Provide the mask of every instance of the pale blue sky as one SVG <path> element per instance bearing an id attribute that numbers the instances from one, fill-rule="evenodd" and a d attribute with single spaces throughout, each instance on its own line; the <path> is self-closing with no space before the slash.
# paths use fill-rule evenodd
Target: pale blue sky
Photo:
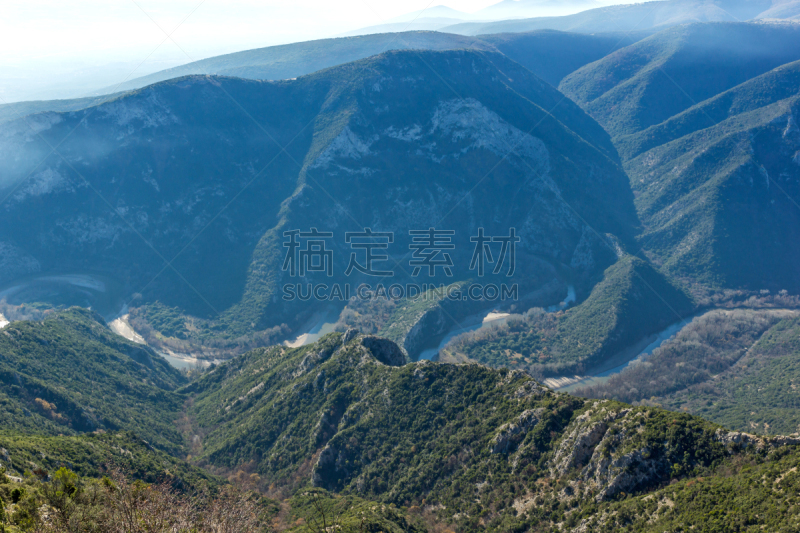
<path id="1" fill-rule="evenodd" d="M 333 36 L 362 27 L 375 25 L 399 15 L 437 5 L 444 5 L 466 12 L 473 12 L 493 4 L 498 0 L 338 0 L 204 0 L 84 0 L 68 1 L 44 0 L 0 1 L 0 103 L 28 99 L 78 96 L 85 84 L 109 85 L 128 76 L 135 77 L 194 60 L 245 49 Z M 162 29 L 171 34 L 174 41 L 166 40 Z M 617 0 L 609 0 L 604 3 L 623 3 Z"/>

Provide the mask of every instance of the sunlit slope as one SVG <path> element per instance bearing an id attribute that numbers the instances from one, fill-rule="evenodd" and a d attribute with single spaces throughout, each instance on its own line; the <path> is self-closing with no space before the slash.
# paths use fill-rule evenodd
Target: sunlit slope
<path id="1" fill-rule="evenodd" d="M 13 322 L 0 332 L 0 419 L 3 430 L 45 435 L 73 435 L 98 431 L 131 430 L 157 447 L 175 453 L 182 447 L 182 437 L 175 427 L 184 400 L 174 391 L 186 382 L 185 377 L 149 348 L 132 343 L 112 333 L 99 317 L 86 310 L 76 308 L 52 314 L 42 322 Z"/>

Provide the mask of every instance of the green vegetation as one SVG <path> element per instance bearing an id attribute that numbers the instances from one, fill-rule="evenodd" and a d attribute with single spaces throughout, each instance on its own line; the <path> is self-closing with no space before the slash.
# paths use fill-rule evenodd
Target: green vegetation
<path id="1" fill-rule="evenodd" d="M 69 531 L 94 531 L 118 512 L 113 495 L 128 494 L 132 500 L 157 513 L 157 502 L 168 502 L 172 515 L 194 520 L 216 520 L 220 515 L 204 493 L 224 499 L 234 493 L 208 471 L 227 478 L 235 487 L 268 494 L 275 502 L 241 495 L 234 499 L 249 506 L 247 514 L 276 530 L 321 531 L 337 523 L 343 531 L 436 531 L 448 527 L 466 531 L 555 530 L 560 522 L 574 527 L 584 520 L 627 520 L 627 511 L 608 516 L 614 510 L 650 495 L 691 486 L 680 481 L 700 476 L 721 488 L 730 486 L 726 478 L 744 472 L 743 465 L 760 465 L 767 452 L 790 461 L 792 441 L 731 435 L 715 424 L 690 415 L 605 400 L 587 400 L 546 389 L 522 372 L 476 365 L 406 364 L 397 344 L 379 338 L 332 333 L 314 344 L 294 349 L 279 346 L 254 350 L 209 370 L 172 394 L 186 401 L 180 427 L 181 435 L 192 436 L 190 464 L 172 457 L 131 432 L 97 432 L 71 436 L 46 436 L 47 429 L 0 433 L 0 461 L 12 476 L 23 476 L 21 482 L 0 476 L 0 492 L 12 527 L 24 530 L 47 515 L 52 531 L 63 531 L 53 520 L 77 520 L 86 527 Z M 50 332 L 49 346 L 78 343 L 65 325 L 104 346 L 116 338 L 120 346 L 136 347 L 108 334 L 88 312 L 72 310 L 50 314 L 42 323 L 16 324 L 3 330 L 1 337 L 23 338 L 25 328 Z M 796 323 L 782 325 L 763 340 L 763 353 L 780 354 L 797 339 Z M 72 386 L 85 388 L 81 382 L 63 379 L 62 394 L 73 394 Z M 776 523 L 776 514 L 747 519 L 757 525 Z M 643 266 L 631 259 L 614 272 Z M 75 359 L 91 359 L 93 351 L 85 347 Z M 672 514 L 670 519 L 693 519 L 691 515 Z M 122 471 L 139 482 L 131 483 L 119 476 Z M 94 481 L 107 474 L 113 481 Z M 43 502 L 54 512 L 42 513 Z M 741 331 L 752 334 L 752 323 Z"/>
<path id="2" fill-rule="evenodd" d="M 725 22 L 727 23 L 691 24 L 667 29 L 611 54 L 570 74 L 559 85 L 560 90 L 582 106 L 615 138 L 657 125 L 700 102 L 786 63 L 800 59 L 800 31 L 792 24 L 754 24 Z"/>
<path id="3" fill-rule="evenodd" d="M 413 515 L 414 509 L 408 510 L 389 504 L 381 504 L 364 500 L 353 495 L 341 495 L 316 488 L 300 490 L 289 502 L 291 509 L 291 522 L 286 530 L 291 531 L 321 533 L 332 530 L 350 532 L 421 533 L 428 530 L 421 518 Z"/>
<path id="4" fill-rule="evenodd" d="M 168 337 L 173 337 L 184 340 L 188 337 L 188 330 L 186 326 L 187 319 L 182 314 L 178 308 L 165 306 L 159 302 L 155 302 L 141 308 L 141 311 L 135 314 L 133 319 L 141 317 L 144 321 L 142 325 L 148 324 L 162 335 Z"/>
<path id="5" fill-rule="evenodd" d="M 800 383 L 800 347 L 797 340 L 800 329 L 800 321 L 795 312 L 741 309 L 728 311 L 712 311 L 698 317 L 644 360 L 630 366 L 601 384 L 578 389 L 571 392 L 582 396 L 610 398 L 637 404 L 662 406 L 671 410 L 687 412 L 701 416 L 735 430 L 771 434 L 787 434 L 800 432 L 800 400 L 797 387 Z"/>
<path id="6" fill-rule="evenodd" d="M 800 30 L 793 24 L 714 23 L 689 25 L 668 29 L 583 67 L 563 80 L 559 88 L 576 101 L 611 133 L 629 176 L 643 230 L 638 239 L 645 256 L 665 272 L 691 286 L 696 294 L 721 292 L 728 289 L 798 293 L 800 276 L 793 266 L 799 259 L 800 225 L 797 153 L 800 143 L 793 117 L 797 116 Z"/>
<path id="7" fill-rule="evenodd" d="M 14 433 L 4 429 L 0 434 L 0 462 L 8 474 L 22 477 L 27 473 L 33 472 L 40 476 L 45 476 L 65 466 L 82 476 L 96 478 L 103 476 L 112 467 L 122 469 L 134 478 L 150 483 L 168 480 L 173 486 L 187 490 L 195 490 L 218 487 L 223 481 L 202 470 L 155 448 L 132 432 L 97 433 L 74 436 L 46 436 Z"/>
<path id="8" fill-rule="evenodd" d="M 267 531 L 270 517 L 275 511 L 275 504 L 255 494 L 242 492 L 229 485 L 209 492 L 207 487 L 195 495 L 177 490 L 168 479 L 148 484 L 140 480 L 132 481 L 122 468 L 113 468 L 101 479 L 83 478 L 64 466 L 49 475 L 44 472 L 28 476 L 20 483 L 0 483 L 0 495 L 14 503 L 8 508 L 7 519 L 0 522 L 0 531 L 8 521 L 10 533 L 29 531 L 56 533 L 123 533 L 146 532 L 161 533 L 184 531 L 208 533 L 242 531 L 257 533 Z"/>
<path id="9" fill-rule="evenodd" d="M 75 308 L 69 310 L 50 314 L 42 322 L 15 322 L 0 331 L 0 381 L 3 385 L 0 395 L 0 423 L 5 430 L 52 435 L 69 434 L 99 430 L 133 430 L 155 446 L 177 454 L 184 440 L 175 425 L 185 400 L 174 391 L 186 382 L 186 378 L 150 349 L 128 341 L 112 333 L 99 317 L 88 311 Z"/>
<path id="10" fill-rule="evenodd" d="M 35 116 L 41 136 L 56 143 L 102 197 L 116 198 L 117 212 L 97 213 L 97 201 L 65 167 L 0 112 L 0 133 L 13 158 L 0 159 L 4 183 L 20 183 L 0 215 L 0 261 L 9 280 L 33 271 L 105 272 L 61 292 L 39 287 L 48 305 L 0 301 L 0 312 L 15 321 L 0 332 L 0 531 L 130 531 L 157 517 L 168 530 L 214 531 L 227 530 L 350 531 L 797 531 L 800 438 L 755 436 L 726 429 L 770 434 L 800 433 L 800 317 L 790 309 L 714 310 L 696 319 L 653 353 L 610 379 L 571 395 L 544 389 L 530 375 L 592 371 L 706 304 L 796 306 L 800 285 L 800 214 L 794 200 L 800 192 L 800 61 L 800 31 L 795 25 L 707 24 L 674 27 L 599 59 L 616 37 L 541 32 L 474 39 L 424 32 L 407 34 L 414 48 L 474 50 L 402 50 L 364 59 L 386 36 L 319 41 L 213 58 L 187 67 L 249 77 L 301 77 L 275 82 L 208 75 L 177 78 L 100 101 L 62 102 L 58 112 Z M 405 300 L 350 300 L 333 334 L 300 349 L 272 345 L 320 309 L 315 299 L 282 299 L 283 283 L 300 281 L 282 270 L 285 230 L 333 230 L 334 278 L 309 272 L 301 281 L 357 285 L 372 278 L 343 276 L 351 250 L 342 236 L 363 224 L 392 233 L 398 283 L 412 279 L 404 270 L 410 229 L 456 227 L 454 273 L 423 280 L 463 288 L 470 277 L 471 229 L 482 223 L 488 234 L 505 235 L 510 226 L 524 228 L 513 279 L 484 277 L 519 284 L 529 302 L 573 279 L 583 302 L 551 314 L 537 307 L 489 328 L 456 337 L 444 355 L 467 364 L 405 363 L 413 354 L 484 303 L 451 301 L 436 293 Z M 154 350 L 113 335 L 99 316 L 87 310 L 54 310 L 75 300 L 118 301 L 112 273 L 132 286 L 130 322 L 153 346 L 203 355 L 242 354 L 190 377 L 170 367 Z M 611 133 L 530 70 L 558 83 Z M 601 239 L 614 240 L 617 257 Z M 126 513 L 138 523 L 120 526 Z M 623 252 L 641 250 L 647 261 Z"/>
<path id="11" fill-rule="evenodd" d="M 623 532 L 662 532 L 686 530 L 714 532 L 721 531 L 759 532 L 763 531 L 786 532 L 796 531 L 799 526 L 797 493 L 800 488 L 800 452 L 795 448 L 786 448 L 767 454 L 761 454 L 735 460 L 710 476 L 706 475 L 689 478 L 649 494 L 630 497 L 606 506 L 586 506 L 569 518 L 568 525 L 581 524 L 589 530 L 600 533 Z"/>
<path id="12" fill-rule="evenodd" d="M 2 214 L 14 223 L 0 224 L 0 241 L 25 244 L 11 250 L 15 262 L 32 255 L 44 271 L 103 272 L 142 292 L 130 295 L 131 320 L 148 342 L 177 351 L 239 353 L 277 341 L 313 314 L 316 301 L 299 298 L 284 300 L 281 288 L 287 283 L 350 284 L 376 281 L 368 276 L 344 276 L 352 250 L 343 235 L 370 223 L 396 235 L 389 253 L 399 264 L 394 282 L 407 282 L 409 230 L 434 226 L 456 228 L 453 277 L 439 275 L 413 282 L 437 284 L 469 279 L 474 221 L 483 221 L 487 235 L 507 235 L 510 227 L 534 227 L 518 248 L 516 273 L 507 283 L 552 280 L 555 268 L 565 269 L 564 276 L 591 277 L 614 261 L 608 249 L 588 237 L 587 226 L 631 244 L 637 224 L 630 188 L 608 134 L 580 108 L 522 66 L 495 51 L 392 51 L 290 80 L 273 82 L 202 76 L 179 78 L 127 93 L 97 107 L 49 116 L 56 122 L 40 133 L 76 157 L 73 163 L 101 196 L 116 199 L 131 207 L 105 218 L 91 215 L 95 199 L 65 176 L 63 186 L 46 181 L 58 164 L 48 159 L 29 184 L 19 189 Z M 284 231 L 313 228 L 336 233 L 326 244 L 333 254 L 333 279 L 312 271 L 303 279 L 281 271 L 286 253 Z M 23 153 L 18 161 L 41 161 L 48 153 L 23 138 L 16 121 L 0 125 Z M 86 147 L 122 136 L 130 141 L 85 154 Z M 24 179 L 31 170 L 15 164 L 3 178 L 9 182 Z M 206 132 L 227 131 L 225 143 Z M 66 228 L 57 235 L 41 229 L 50 226 Z M 164 257 L 176 258 L 167 269 Z M 231 105 L 231 97 L 247 111 Z M 151 150 L 156 144 L 168 152 Z"/>
<path id="13" fill-rule="evenodd" d="M 709 473 L 727 463 L 729 455 L 736 452 L 718 437 L 720 427 L 691 416 L 643 407 L 632 409 L 623 404 L 582 399 L 544 389 L 522 373 L 473 365 L 413 364 L 397 367 L 379 364 L 361 336 L 342 346 L 341 334 L 335 332 L 315 344 L 297 349 L 276 348 L 256 350 L 210 371 L 185 390 L 195 399 L 190 415 L 196 425 L 193 431 L 204 436 L 197 463 L 221 472 L 252 471 L 264 489 L 285 498 L 310 483 L 334 492 L 415 509 L 420 517 L 429 509 L 434 520 L 466 530 L 541 527 L 564 519 L 584 503 L 617 499 L 622 493 L 644 493 L 670 479 Z M 590 447 L 583 455 L 576 453 L 576 438 Z M 574 497 L 559 496 L 565 489 Z M 525 512 L 513 511 L 515 502 Z M 593 441 L 582 436 L 597 435 Z"/>
<path id="14" fill-rule="evenodd" d="M 659 124 L 636 133 L 620 137 L 615 142 L 622 158 L 629 161 L 652 149 L 666 144 L 696 132 L 713 126 L 738 115 L 761 109 L 780 101 L 797 95 L 800 82 L 800 62 L 796 61 L 783 65 L 697 104 Z"/>
<path id="15" fill-rule="evenodd" d="M 597 284 L 584 302 L 563 312 L 547 313 L 540 309 L 533 309 L 522 315 L 511 316 L 504 324 L 460 335 L 452 340 L 445 349 L 448 353 L 497 367 L 521 368 L 537 375 L 550 372 L 581 371 L 604 360 L 648 335 L 660 330 L 692 312 L 693 303 L 686 293 L 646 262 L 627 255 L 605 271 L 603 280 Z"/>

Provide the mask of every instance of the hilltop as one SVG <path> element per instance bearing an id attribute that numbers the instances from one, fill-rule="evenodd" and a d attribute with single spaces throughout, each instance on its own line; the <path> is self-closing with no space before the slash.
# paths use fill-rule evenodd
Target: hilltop
<path id="1" fill-rule="evenodd" d="M 797 2 L 786 2 L 778 0 L 663 0 L 595 8 L 564 16 L 550 16 L 489 22 L 464 22 L 442 27 L 440 31 L 464 35 L 478 35 L 494 33 L 523 32 L 544 29 L 551 29 L 589 34 L 607 31 L 612 28 L 620 32 L 650 30 L 661 30 L 676 26 L 700 22 L 735 22 L 768 19 L 796 19 L 800 13 L 800 7 Z"/>
<path id="2" fill-rule="evenodd" d="M 499 367 L 518 368 L 537 376 L 553 374 L 580 373 L 602 366 L 608 359 L 641 340 L 690 314 L 696 304 L 684 289 L 646 262 L 632 256 L 624 256 L 605 271 L 603 277 L 593 288 L 584 301 L 563 311 L 546 314 L 542 308 L 533 308 L 524 313 L 510 316 L 500 325 L 460 335 L 452 340 L 438 356 L 445 361 L 471 361 Z"/>
<path id="3" fill-rule="evenodd" d="M 472 364 L 406 363 L 405 355 L 394 342 L 350 331 L 328 335 L 316 343 L 295 349 L 279 346 L 254 350 L 209 370 L 176 392 L 187 399 L 181 430 L 191 445 L 191 465 L 160 452 L 130 432 L 72 436 L 45 436 L 36 428 L 0 435 L 0 460 L 15 476 L 30 465 L 46 480 L 47 472 L 65 464 L 84 476 L 100 476 L 111 461 L 128 468 L 133 477 L 153 481 L 168 480 L 179 488 L 220 487 L 219 475 L 278 500 L 270 504 L 296 517 L 310 517 L 310 493 L 339 501 L 348 522 L 357 508 L 388 528 L 431 528 L 443 525 L 470 530 L 540 529 L 549 532 L 562 523 L 578 532 L 584 523 L 610 528 L 645 520 L 653 524 L 698 523 L 699 503 L 713 497 L 713 509 L 741 499 L 756 499 L 760 517 L 749 518 L 736 509 L 727 509 L 727 520 L 746 520 L 755 525 L 784 525 L 791 514 L 774 512 L 798 481 L 792 470 L 800 459 L 795 448 L 800 440 L 786 437 L 764 437 L 732 432 L 693 416 L 605 400 L 588 400 L 549 390 L 521 372 Z M 83 386 L 65 378 L 63 394 L 74 394 Z M 70 337 L 54 338 L 49 350 L 55 353 Z M 687 501 L 680 507 L 665 509 L 658 501 Z M 26 480 L 26 487 L 35 490 L 35 479 Z"/>
<path id="4" fill-rule="evenodd" d="M 719 427 L 688 415 L 606 401 L 586 400 L 550 391 L 520 372 L 474 365 L 453 365 L 424 362 L 404 365 L 399 348 L 391 342 L 353 332 L 329 335 L 314 345 L 293 349 L 280 348 L 260 349 L 214 369 L 185 390 L 195 398 L 192 410 L 196 433 L 203 436 L 199 464 L 229 472 L 239 470 L 256 473 L 275 494 L 288 494 L 307 483 L 337 492 L 402 506 L 431 506 L 439 520 L 467 530 L 541 527 L 546 529 L 565 519 L 573 528 L 583 520 L 606 521 L 609 512 L 629 493 L 646 502 L 644 495 L 673 479 L 708 475 L 711 485 L 724 481 L 712 476 L 716 467 L 757 458 L 735 451 L 759 448 L 765 453 L 795 439 L 768 439 L 728 433 Z M 683 483 L 655 494 L 674 494 L 690 487 Z M 691 506 L 675 511 L 688 519 L 695 510 Z M 791 464 L 797 460 L 791 447 L 782 452 Z M 669 516 L 651 509 L 647 512 L 662 521 Z"/>
<path id="5" fill-rule="evenodd" d="M 397 236 L 391 254 L 399 262 L 408 249 L 410 228 L 456 228 L 453 281 L 473 277 L 467 268 L 472 250 L 469 233 L 483 225 L 488 235 L 508 234 L 510 227 L 525 228 L 516 277 L 527 286 L 558 277 L 564 263 L 575 278 L 584 281 L 613 261 L 613 248 L 592 235 L 609 233 L 631 243 L 638 223 L 629 186 L 609 137 L 586 113 L 523 67 L 496 53 L 396 51 L 289 81 L 270 82 L 203 76 L 179 78 L 130 93 L 96 107 L 70 113 L 46 113 L 0 125 L 9 157 L 0 161 L 5 187 L 20 186 L 0 209 L 0 220 L 15 220 L 0 229 L 0 240 L 21 271 L 31 264 L 45 271 L 104 273 L 113 279 L 123 275 L 127 287 L 142 298 L 128 303 L 144 308 L 137 317 L 165 337 L 202 344 L 224 340 L 223 347 L 247 346 L 258 332 L 257 344 L 273 342 L 283 321 L 293 328 L 313 312 L 313 302 L 282 301 L 279 287 L 291 277 L 279 269 L 284 259 L 283 232 L 293 229 L 332 231 L 336 280 L 342 282 L 351 248 L 343 239 L 345 231 L 392 231 Z M 41 137 L 30 137 L 30 122 L 37 123 Z M 66 136 L 60 150 L 35 167 Z M 364 278 L 347 279 L 355 287 Z M 399 279 L 409 274 L 397 268 Z"/>

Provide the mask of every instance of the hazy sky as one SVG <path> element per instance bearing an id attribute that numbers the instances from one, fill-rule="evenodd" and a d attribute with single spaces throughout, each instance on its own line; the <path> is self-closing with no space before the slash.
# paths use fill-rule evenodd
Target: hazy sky
<path id="1" fill-rule="evenodd" d="M 244 49 L 332 36 L 361 27 L 379 24 L 390 18 L 431 6 L 444 5 L 466 12 L 473 12 L 497 2 L 497 0 L 344 0 L 203 0 L 26 0 L 22 1 L 0 0 L 0 103 L 28 99 L 76 96 L 86 91 L 194 60 Z M 171 34 L 178 45 L 167 39 L 162 29 Z M 623 3 L 611 0 L 605 3 Z"/>

